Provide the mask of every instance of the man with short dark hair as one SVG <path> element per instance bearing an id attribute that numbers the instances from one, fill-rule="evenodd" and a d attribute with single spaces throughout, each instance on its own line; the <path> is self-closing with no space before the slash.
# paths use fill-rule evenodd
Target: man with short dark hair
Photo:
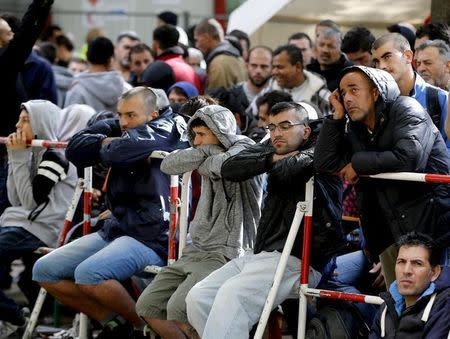
<path id="1" fill-rule="evenodd" d="M 450 28 L 448 24 L 444 23 L 429 23 L 429 24 L 421 26 L 417 29 L 416 34 L 416 40 L 414 46 L 416 48 L 423 43 L 428 40 L 435 40 L 437 39 L 442 40 L 448 45 L 450 45 Z"/>
<path id="2" fill-rule="evenodd" d="M 115 112 L 119 96 L 126 90 L 126 86 L 132 87 L 125 83 L 119 72 L 112 69 L 112 65 L 114 53 L 114 47 L 112 43 L 108 38 L 102 37 L 97 37 L 89 44 L 87 53 L 88 65 L 88 71 L 81 73 L 74 78 L 72 85 L 66 94 L 64 105 L 66 107 L 72 104 L 86 104 L 98 111 L 106 110 Z"/>
<path id="3" fill-rule="evenodd" d="M 297 202 L 305 199 L 305 184 L 313 174 L 313 140 L 307 112 L 301 104 L 283 102 L 274 106 L 269 114 L 268 128 L 271 140 L 251 146 L 226 160 L 221 171 L 223 178 L 234 181 L 242 182 L 250 178 L 267 172 L 268 178 L 267 195 L 261 217 L 253 253 L 249 252 L 242 257 L 232 260 L 193 287 L 186 297 L 187 312 L 189 321 L 202 339 L 223 338 L 247 338 L 252 327 L 259 319 L 290 229 Z M 342 239 L 340 233 L 340 222 L 333 217 L 341 214 L 340 199 L 340 180 L 335 176 L 316 178 L 315 192 L 317 199 L 313 205 L 321 211 L 314 219 L 314 233 L 312 243 L 314 247 L 310 272 L 310 286 L 315 286 L 319 281 L 321 267 L 327 262 Z M 274 303 L 274 308 L 296 291 L 300 272 L 300 259 L 302 243 L 302 232 L 300 228 Z M 323 195 L 324 191 L 320 187 L 326 187 L 330 202 Z M 327 202 L 323 204 L 318 201 Z"/>
<path id="4" fill-rule="evenodd" d="M 268 124 L 269 117 L 269 113 L 274 105 L 280 102 L 293 102 L 292 97 L 289 93 L 277 90 L 273 90 L 265 93 L 257 98 L 256 102 L 256 106 L 258 110 L 258 128 L 265 128 Z"/>
<path id="5" fill-rule="evenodd" d="M 347 57 L 353 64 L 371 67 L 372 65 L 372 60 L 371 51 L 372 45 L 375 40 L 375 38 L 371 32 L 367 28 L 358 26 L 352 28 L 344 35 L 341 46 L 341 51 L 345 53 Z"/>
<path id="6" fill-rule="evenodd" d="M 446 44 L 443 40 L 429 40 L 416 47 L 414 57 L 416 61 L 416 67 L 417 71 L 427 83 L 447 91 L 450 89 L 450 45 Z"/>
<path id="7" fill-rule="evenodd" d="M 420 75 L 415 72 L 412 65 L 413 57 L 413 53 L 407 40 L 400 33 L 388 33 L 378 38 L 374 43 L 372 47 L 373 62 L 375 67 L 389 72 L 397 83 L 400 90 L 400 95 L 409 96 L 415 99 L 425 108 L 435 124 L 440 131 L 450 152 L 450 140 L 448 140 L 444 130 L 444 126 L 447 115 L 447 105 L 448 99 L 447 92 L 441 89 L 426 83 Z"/>
<path id="8" fill-rule="evenodd" d="M 338 87 L 337 80 L 340 71 L 346 67 L 353 65 L 341 51 L 342 35 L 340 31 L 333 28 L 328 28 L 319 32 L 316 39 L 315 48 L 315 52 L 316 60 L 306 67 L 308 70 L 319 74 L 325 78 L 327 82 L 327 86 L 330 91 L 334 91 Z"/>
<path id="9" fill-rule="evenodd" d="M 142 75 L 146 69 L 149 64 L 153 62 L 154 58 L 154 53 L 149 46 L 143 43 L 141 43 L 136 45 L 131 48 L 129 53 L 130 71 L 131 72 L 130 77 L 129 83 L 133 86 L 138 86 L 138 84 L 142 82 Z"/>
<path id="10" fill-rule="evenodd" d="M 173 71 L 175 78 L 175 82 L 186 81 L 194 85 L 198 91 L 201 91 L 201 85 L 200 80 L 193 67 L 186 63 L 183 58 L 184 51 L 178 44 L 178 40 L 179 34 L 175 26 L 169 25 L 164 25 L 156 28 L 153 32 L 153 39 L 152 48 L 155 53 L 157 61 L 163 61 L 169 65 Z"/>
<path id="11" fill-rule="evenodd" d="M 238 83 L 246 80 L 245 62 L 241 57 L 238 49 L 232 46 L 229 42 L 224 40 L 224 32 L 222 27 L 218 21 L 214 19 L 205 19 L 195 26 L 194 35 L 196 47 L 203 53 L 207 66 L 207 77 L 206 90 L 222 87 L 229 88 Z"/>
<path id="12" fill-rule="evenodd" d="M 284 91 L 290 94 L 295 102 L 308 101 L 319 107 L 323 114 L 328 114 L 329 110 L 328 98 L 330 94 L 324 79 L 316 74 L 304 69 L 303 60 L 301 51 L 297 46 L 291 45 L 284 45 L 277 48 L 273 53 L 272 70 L 273 79 L 269 85 L 267 90 L 279 90 Z"/>
<path id="13" fill-rule="evenodd" d="M 315 55 L 314 56 L 313 44 L 311 39 L 307 34 L 302 32 L 298 32 L 291 35 L 288 39 L 288 44 L 291 44 L 296 46 L 300 49 L 302 53 L 303 61 L 305 67 L 309 65 L 312 61 L 313 60 Z"/>
<path id="14" fill-rule="evenodd" d="M 391 284 L 389 291 L 380 295 L 386 301 L 381 307 L 372 327 L 369 339 L 384 338 L 448 338 L 450 331 L 450 324 L 448 314 L 450 307 L 450 267 L 439 265 L 441 253 L 432 238 L 423 234 L 412 232 L 403 236 L 398 240 L 397 245 L 399 250 L 395 266 L 396 281 Z"/>
<path id="15" fill-rule="evenodd" d="M 129 52 L 132 47 L 140 43 L 140 39 L 136 32 L 132 31 L 126 31 L 119 34 L 116 40 L 114 51 L 114 68 L 120 73 L 124 80 L 124 81 L 128 81 L 130 76 L 129 56 Z"/>
<path id="16" fill-rule="evenodd" d="M 315 162 L 316 169 L 320 172 L 337 173 L 345 180 L 355 185 L 360 205 L 360 222 L 373 262 L 380 256 L 387 287 L 395 279 L 393 273 L 396 254 L 390 248 L 400 236 L 411 230 L 415 230 L 426 233 L 435 238 L 444 247 L 449 245 L 450 232 L 448 226 L 450 222 L 450 186 L 445 184 L 431 185 L 415 182 L 366 179 L 363 175 L 391 172 L 409 172 L 450 174 L 450 159 L 442 138 L 423 108 L 416 100 L 400 95 L 400 91 L 393 77 L 385 71 L 363 66 L 355 66 L 344 69 L 339 79 L 339 89 L 332 93 L 329 100 L 335 110 L 331 118 L 325 119 L 317 144 Z M 346 114 L 351 120 L 346 124 Z"/>
<path id="17" fill-rule="evenodd" d="M 167 249 L 169 178 L 160 171 L 161 160 L 150 158 L 152 151 L 159 150 L 169 152 L 183 145 L 180 141 L 185 125 L 184 120 L 167 109 L 161 116 L 157 109 L 157 96 L 152 88 L 144 87 L 136 87 L 123 94 L 117 104 L 118 119 L 102 120 L 72 137 L 66 151 L 67 158 L 80 169 L 93 165 L 99 162 L 111 168 L 106 197 L 110 213 L 100 221 L 99 231 L 85 236 L 54 251 L 38 260 L 33 269 L 33 279 L 41 284 L 47 291 L 64 304 L 84 313 L 101 323 L 104 327 L 102 334 L 96 338 L 129 338 L 134 328 L 138 329 L 144 325 L 135 311 L 135 302 L 120 282 L 143 270 L 148 265 L 164 265 L 167 257 Z"/>

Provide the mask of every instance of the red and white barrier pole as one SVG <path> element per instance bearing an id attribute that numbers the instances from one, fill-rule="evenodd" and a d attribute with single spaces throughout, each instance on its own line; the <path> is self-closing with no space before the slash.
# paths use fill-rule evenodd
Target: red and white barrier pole
<path id="1" fill-rule="evenodd" d="M 190 184 L 190 180 L 192 173 L 192 171 L 183 174 L 182 179 L 181 197 L 180 208 L 179 233 L 179 249 L 178 253 L 179 257 L 181 256 L 184 248 L 186 244 L 187 232 L 189 220 L 189 210 Z"/>
<path id="2" fill-rule="evenodd" d="M 66 148 L 68 143 L 67 142 L 59 141 L 46 140 L 36 139 L 32 139 L 34 140 L 27 141 L 27 145 L 31 147 L 55 148 Z M 0 144 L 6 144 L 8 139 L 7 137 L 0 137 Z"/>
<path id="3" fill-rule="evenodd" d="M 377 305 L 381 305 L 384 301 L 383 299 L 377 296 L 359 294 L 327 290 L 308 288 L 306 287 L 303 291 L 305 295 L 322 298 L 343 300 L 348 301 L 355 302 L 372 304 Z"/>
<path id="4" fill-rule="evenodd" d="M 432 174 L 422 173 L 400 172 L 393 173 L 383 173 L 372 175 L 364 176 L 374 179 L 396 180 L 399 181 L 408 181 L 429 183 L 433 183 L 450 184 L 450 175 Z"/>
<path id="5" fill-rule="evenodd" d="M 305 197 L 306 206 L 303 237 L 302 256 L 301 261 L 300 284 L 299 296 L 300 298 L 299 304 L 298 327 L 298 338 L 303 338 L 306 330 L 307 302 L 306 296 L 303 292 L 304 289 L 308 287 L 309 275 L 310 257 L 312 233 L 312 220 L 313 208 L 314 186 L 314 178 L 311 178 L 307 183 Z"/>
<path id="6" fill-rule="evenodd" d="M 168 256 L 168 266 L 175 262 L 177 257 L 176 252 L 176 233 L 178 221 L 178 206 L 179 200 L 178 196 L 179 176 L 177 175 L 172 175 L 170 178 L 170 218 L 169 233 Z"/>
<path id="7" fill-rule="evenodd" d="M 266 325 L 273 307 L 274 302 L 287 264 L 288 259 L 290 255 L 304 215 L 307 214 L 309 218 L 309 223 L 311 223 L 313 198 L 313 177 L 306 183 L 305 201 L 298 203 L 294 217 L 277 267 L 274 277 L 274 281 L 267 297 L 257 329 L 254 338 L 257 339 L 262 339 Z M 305 228 L 307 220 L 305 216 Z"/>
<path id="8" fill-rule="evenodd" d="M 84 169 L 84 184 L 83 207 L 83 235 L 88 235 L 91 231 L 91 211 L 93 190 L 92 183 L 92 167 L 88 167 Z M 89 318 L 86 314 L 80 313 L 79 334 L 79 339 L 88 339 Z"/>

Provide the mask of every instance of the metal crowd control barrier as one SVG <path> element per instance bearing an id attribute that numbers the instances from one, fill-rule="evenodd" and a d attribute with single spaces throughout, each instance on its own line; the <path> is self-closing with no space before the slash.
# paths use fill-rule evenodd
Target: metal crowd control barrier
<path id="1" fill-rule="evenodd" d="M 296 212 L 274 277 L 274 281 L 267 297 L 254 338 L 261 339 L 269 317 L 282 278 L 284 273 L 288 258 L 290 254 L 302 220 L 304 216 L 303 246 L 302 253 L 299 294 L 300 298 L 299 308 L 298 329 L 297 337 L 300 339 L 305 339 L 306 328 L 307 296 L 342 300 L 380 305 L 384 302 L 380 297 L 368 295 L 348 293 L 336 291 L 308 288 L 312 227 L 313 195 L 313 187 L 314 179 L 312 178 L 306 184 L 306 189 L 305 200 L 297 204 Z M 396 173 L 384 173 L 365 176 L 374 179 L 392 180 L 450 184 L 450 175 L 429 174 L 421 173 L 398 172 Z"/>
<path id="2" fill-rule="evenodd" d="M 66 148 L 68 143 L 66 142 L 58 141 L 46 140 L 36 139 L 32 139 L 34 140 L 27 141 L 27 145 L 31 147 L 55 148 Z M 0 137 L 0 144 L 5 144 L 7 143 L 8 137 Z"/>

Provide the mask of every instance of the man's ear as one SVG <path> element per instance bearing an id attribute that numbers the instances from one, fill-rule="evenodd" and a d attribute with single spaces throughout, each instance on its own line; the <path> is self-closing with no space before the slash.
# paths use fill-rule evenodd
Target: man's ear
<path id="1" fill-rule="evenodd" d="M 378 99 L 380 95 L 380 93 L 377 87 L 374 87 L 373 90 L 373 95 L 374 101 L 375 103 Z"/>
<path id="2" fill-rule="evenodd" d="M 438 278 L 441 272 L 441 266 L 439 265 L 435 265 L 437 266 L 432 267 L 431 272 L 432 273 L 431 280 L 433 282 Z"/>
<path id="3" fill-rule="evenodd" d="M 412 51 L 410 50 L 405 50 L 403 53 L 404 56 L 408 63 L 411 64 L 413 61 L 414 55 Z"/>
<path id="4" fill-rule="evenodd" d="M 311 133 L 311 128 L 309 126 L 305 126 L 304 129 L 304 139 L 306 140 L 310 137 Z"/>
<path id="5" fill-rule="evenodd" d="M 159 118 L 159 113 L 158 111 L 154 111 L 150 113 L 150 120 L 153 120 L 157 118 L 158 116 Z"/>

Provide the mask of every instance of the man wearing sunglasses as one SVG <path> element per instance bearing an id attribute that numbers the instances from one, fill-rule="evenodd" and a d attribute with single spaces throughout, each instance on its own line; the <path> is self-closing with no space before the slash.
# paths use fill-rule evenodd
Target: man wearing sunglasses
<path id="1" fill-rule="evenodd" d="M 186 299 L 188 319 L 201 338 L 240 338 L 247 337 L 252 327 L 259 319 L 277 267 L 293 219 L 297 202 L 305 200 L 305 184 L 313 174 L 313 165 L 314 145 L 307 111 L 303 105 L 290 102 L 277 103 L 269 112 L 268 127 L 271 139 L 263 143 L 253 145 L 226 160 L 221 169 L 222 177 L 229 180 L 242 182 L 252 177 L 267 172 L 268 176 L 267 194 L 264 203 L 253 253 L 247 253 L 242 257 L 234 259 L 195 285 L 190 291 Z M 324 265 L 335 252 L 342 240 L 339 220 L 335 217 L 341 214 L 340 181 L 337 177 L 328 176 L 315 179 L 315 193 L 314 208 L 318 209 L 314 216 L 313 253 L 310 270 L 310 286 L 316 286 L 320 279 L 320 271 Z M 299 231 L 274 303 L 275 307 L 297 290 L 300 272 L 300 259 L 303 230 Z M 325 190 L 329 199 L 325 199 Z"/>

